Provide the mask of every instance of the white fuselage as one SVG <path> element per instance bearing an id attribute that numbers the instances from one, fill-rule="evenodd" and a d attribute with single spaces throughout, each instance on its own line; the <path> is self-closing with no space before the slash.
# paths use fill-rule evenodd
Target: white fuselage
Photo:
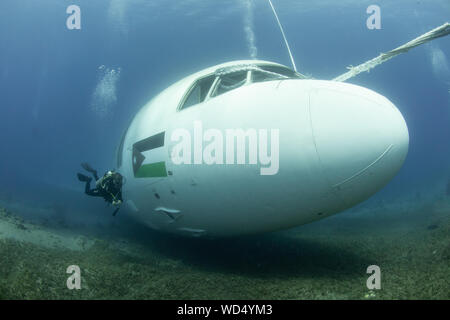
<path id="1" fill-rule="evenodd" d="M 335 214 L 368 198 L 389 182 L 401 167 L 407 154 L 409 140 L 407 127 L 399 110 L 386 98 L 368 89 L 355 85 L 331 81 L 296 79 L 284 79 L 252 83 L 251 81 L 237 88 L 213 97 L 211 89 L 203 102 L 180 110 L 180 106 L 196 81 L 220 68 L 243 64 L 280 65 L 262 61 L 239 61 L 209 68 L 179 81 L 158 95 L 141 109 L 126 132 L 119 150 L 120 172 L 127 179 L 122 193 L 132 215 L 152 228 L 182 234 L 224 236 L 264 232 L 297 226 Z M 182 157 L 191 159 L 190 163 L 174 160 L 174 155 L 180 155 L 180 131 L 192 137 L 191 155 L 183 151 Z M 247 134 L 244 157 L 238 160 L 239 146 L 237 140 L 230 148 L 230 131 L 240 129 Z M 210 154 L 212 143 L 216 150 Z M 223 152 L 218 153 L 221 144 Z"/>

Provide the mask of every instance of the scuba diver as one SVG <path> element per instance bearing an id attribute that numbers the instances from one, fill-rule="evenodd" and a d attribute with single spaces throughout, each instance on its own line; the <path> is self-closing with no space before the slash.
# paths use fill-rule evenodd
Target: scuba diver
<path id="1" fill-rule="evenodd" d="M 96 187 L 93 189 L 91 189 L 90 185 L 92 178 L 88 176 L 78 173 L 77 174 L 79 181 L 85 182 L 85 194 L 96 197 L 103 197 L 105 201 L 109 203 L 119 207 L 114 211 L 113 216 L 115 216 L 119 209 L 123 201 L 122 196 L 122 190 L 123 178 L 121 174 L 116 172 L 113 170 L 106 172 L 103 177 L 99 178 L 96 170 L 91 167 L 88 163 L 82 163 L 81 165 L 85 170 L 89 172 L 94 176 L 96 183 Z"/>

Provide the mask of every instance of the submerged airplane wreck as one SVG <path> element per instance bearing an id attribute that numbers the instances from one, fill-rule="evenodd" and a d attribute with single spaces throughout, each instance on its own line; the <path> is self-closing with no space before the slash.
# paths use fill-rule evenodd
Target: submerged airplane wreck
<path id="1" fill-rule="evenodd" d="M 319 80 L 309 79 L 295 70 L 273 62 L 256 60 L 233 61 L 208 68 L 180 80 L 159 94 L 141 109 L 122 138 L 118 152 L 118 170 L 127 180 L 123 188 L 124 197 L 132 215 L 152 228 L 174 233 L 196 236 L 228 236 L 273 231 L 305 224 L 331 215 L 362 202 L 378 191 L 392 179 L 401 167 L 408 152 L 409 138 L 407 126 L 399 110 L 385 97 L 369 89 L 343 82 L 421 44 L 450 33 L 450 24 L 447 23 L 395 49 L 355 67 L 332 80 Z"/>

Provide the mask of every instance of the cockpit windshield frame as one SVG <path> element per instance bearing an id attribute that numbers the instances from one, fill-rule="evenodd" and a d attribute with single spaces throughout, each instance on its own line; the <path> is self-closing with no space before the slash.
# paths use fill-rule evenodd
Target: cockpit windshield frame
<path id="1" fill-rule="evenodd" d="M 202 77 L 193 82 L 181 100 L 177 110 L 180 111 L 202 103 L 238 88 L 244 86 L 254 83 L 270 81 L 277 81 L 291 79 L 306 79 L 305 76 L 284 66 L 268 64 L 240 64 L 217 69 L 212 73 Z M 193 104 L 191 100 L 191 95 L 198 91 L 207 89 L 200 87 L 206 83 L 211 83 L 206 95 L 199 93 L 198 102 Z M 255 74 L 259 74 L 260 78 L 256 81 Z M 247 75 L 243 77 L 239 76 L 244 73 Z M 211 82 L 213 76 L 215 79 Z M 236 83 L 232 82 L 236 79 Z"/>

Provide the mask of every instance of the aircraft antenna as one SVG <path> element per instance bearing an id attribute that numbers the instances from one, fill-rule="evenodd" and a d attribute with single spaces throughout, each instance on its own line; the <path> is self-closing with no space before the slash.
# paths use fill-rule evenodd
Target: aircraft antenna
<path id="1" fill-rule="evenodd" d="M 297 72 L 296 66 L 290 49 L 288 42 L 283 29 L 280 21 L 277 14 L 275 9 L 271 1 L 272 0 L 268 0 L 272 10 L 276 19 L 281 32 L 285 43 L 291 60 L 292 66 L 293 64 L 293 69 Z"/>

